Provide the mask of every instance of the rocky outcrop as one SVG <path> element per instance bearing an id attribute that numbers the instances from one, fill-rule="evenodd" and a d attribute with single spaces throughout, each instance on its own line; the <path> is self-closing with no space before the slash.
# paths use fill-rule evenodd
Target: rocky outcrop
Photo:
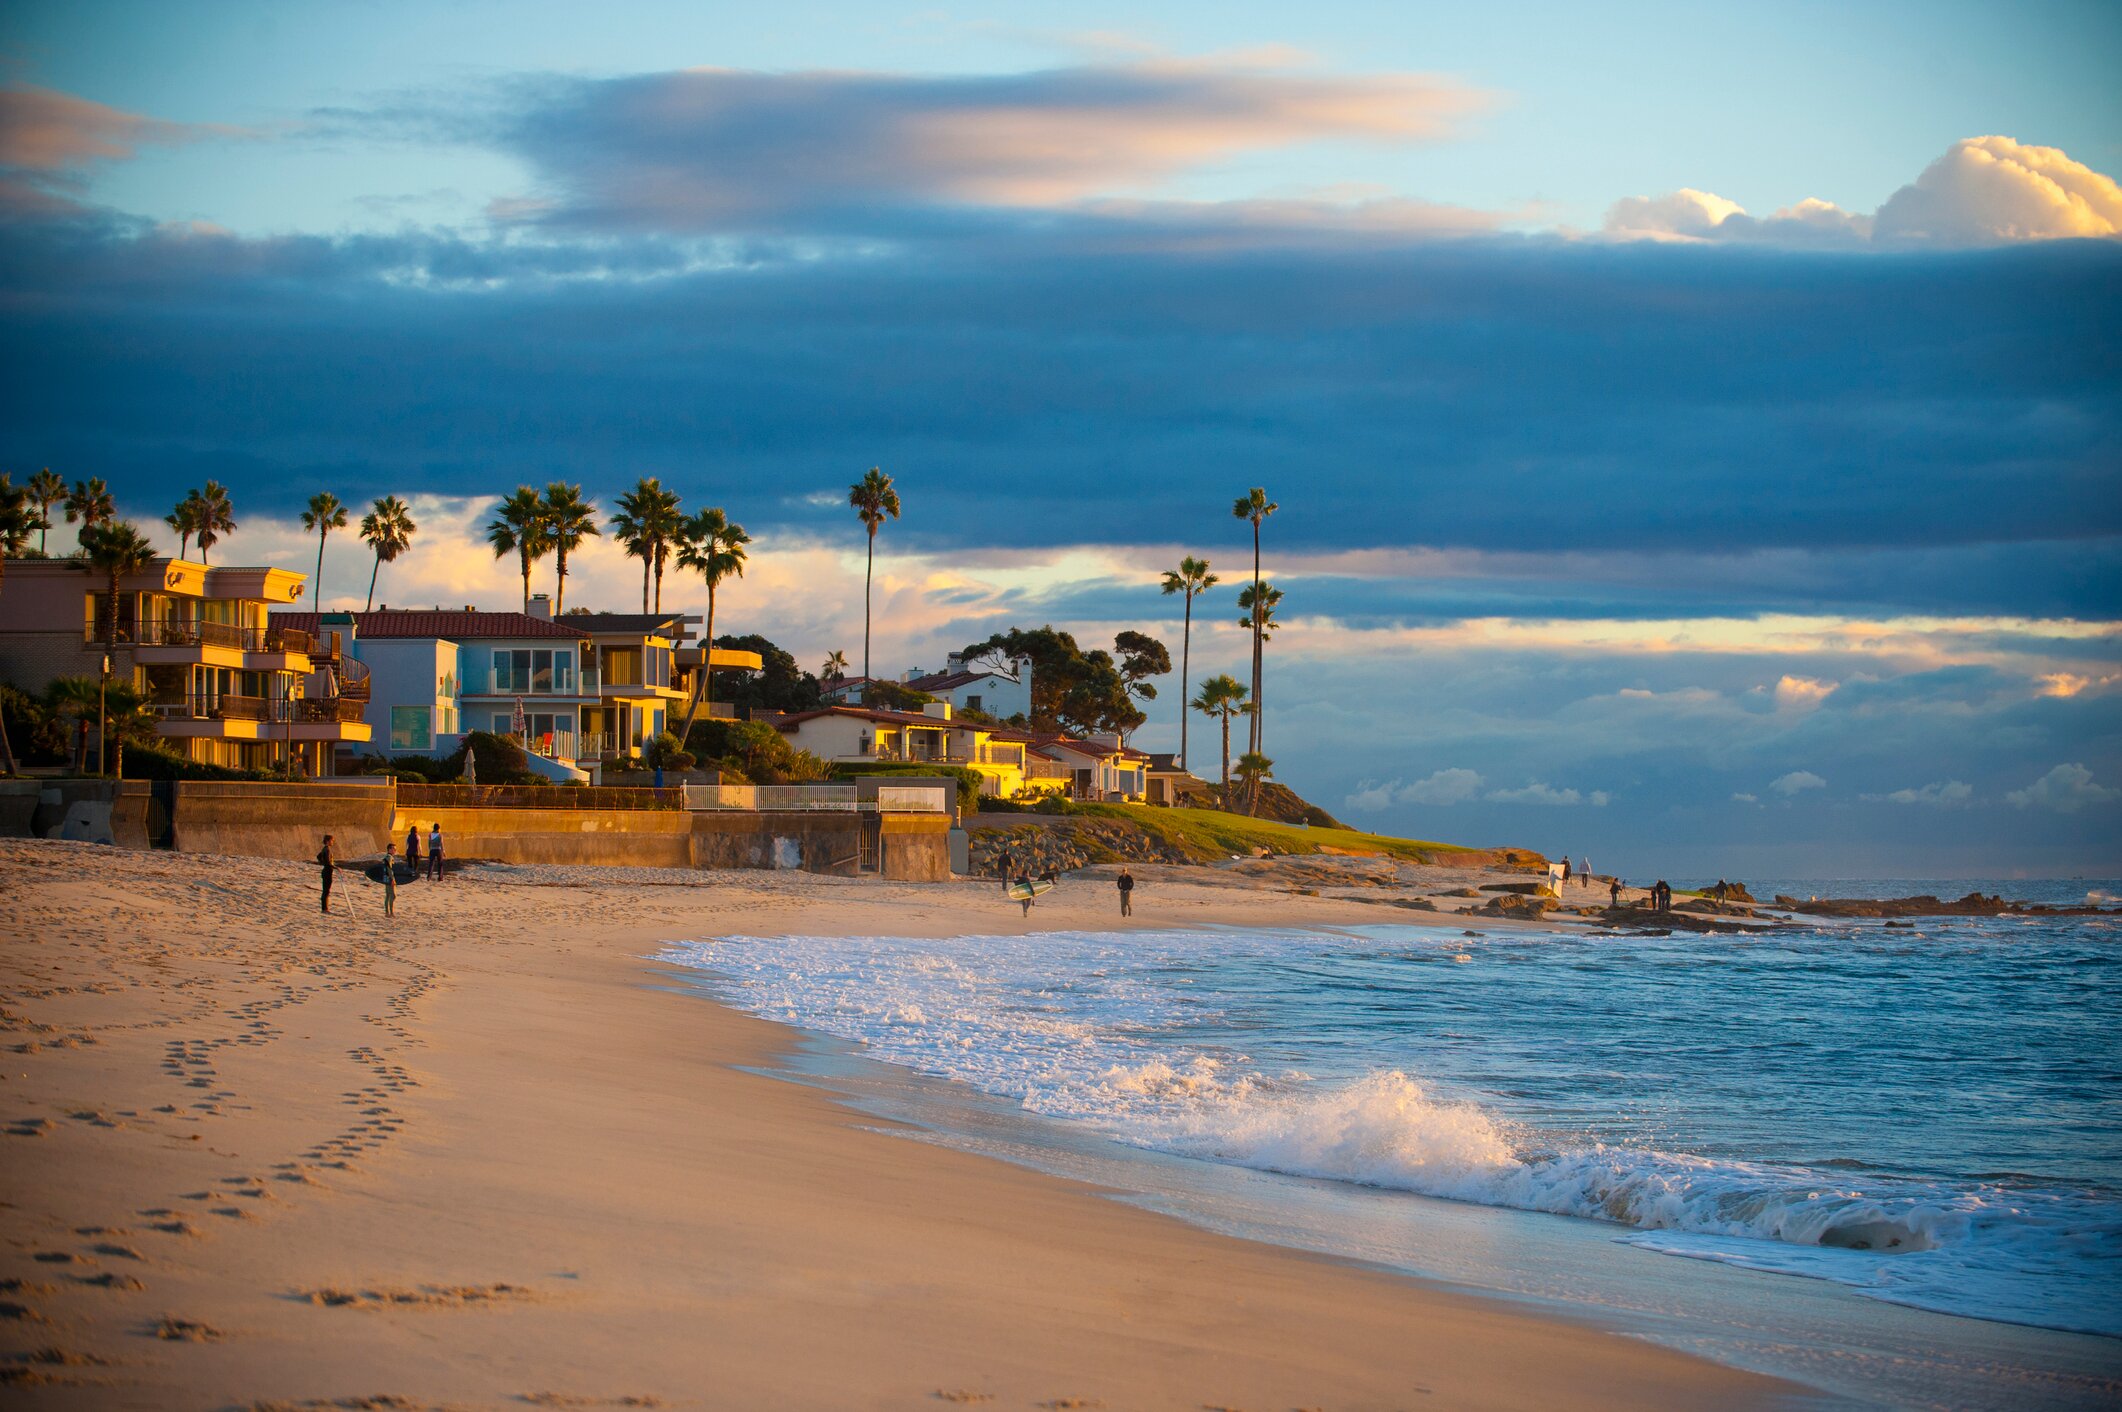
<path id="1" fill-rule="evenodd" d="M 1778 894 L 1775 906 L 1808 916 L 1846 918 L 2027 915 L 2097 915 L 2122 909 L 2105 909 L 2095 906 L 2051 906 L 2008 901 L 1997 895 L 1985 896 L 1976 891 L 1949 902 L 1927 894 L 1891 899 L 1815 899 L 1804 901 Z"/>
<path id="2" fill-rule="evenodd" d="M 974 876 L 999 877 L 999 859 L 1007 852 L 1012 873 L 1066 872 L 1097 863 L 1128 862 L 1185 864 L 1195 861 L 1182 850 L 1163 843 L 1128 821 L 1096 819 L 1069 819 L 1046 824 L 974 829 L 969 838 L 970 862 Z"/>

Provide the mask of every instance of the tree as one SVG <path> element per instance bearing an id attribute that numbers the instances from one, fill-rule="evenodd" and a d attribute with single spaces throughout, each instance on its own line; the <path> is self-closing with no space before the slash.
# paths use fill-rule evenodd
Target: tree
<path id="1" fill-rule="evenodd" d="M 708 608 L 703 639 L 703 662 L 681 736 L 688 734 L 704 700 L 712 708 L 712 656 L 718 585 L 730 576 L 743 576 L 750 537 L 741 526 L 729 521 L 721 508 L 711 506 L 686 520 L 676 560 L 681 568 L 697 571 L 708 586 Z"/>
<path id="2" fill-rule="evenodd" d="M 725 674 L 719 685 L 720 699 L 732 706 L 780 712 L 795 712 L 816 709 L 821 701 L 818 679 L 801 668 L 793 655 L 762 635 L 723 635 L 712 640 L 710 645 L 724 649 L 753 652 L 763 659 L 760 671 Z"/>
<path id="3" fill-rule="evenodd" d="M 67 523 L 81 522 L 84 539 L 89 530 L 115 516 L 114 500 L 102 478 L 89 478 L 76 481 L 62 504 Z"/>
<path id="4" fill-rule="evenodd" d="M 1238 605 L 1244 615 L 1237 625 L 1253 629 L 1255 636 L 1255 657 L 1253 689 L 1250 708 L 1254 716 L 1251 731 L 1255 753 L 1265 736 L 1260 717 L 1264 709 L 1264 646 L 1279 625 L 1275 612 L 1283 593 L 1270 583 L 1262 582 L 1258 587 L 1248 586 L 1240 591 Z"/>
<path id="5" fill-rule="evenodd" d="M 378 574 L 383 563 L 395 561 L 407 551 L 417 528 L 404 501 L 395 495 L 373 500 L 371 511 L 363 517 L 359 529 L 360 537 L 373 549 L 374 561 L 366 606 L 372 609 Z"/>
<path id="6" fill-rule="evenodd" d="M 195 492 L 199 505 L 195 537 L 201 552 L 201 563 L 208 562 L 211 548 L 225 535 L 236 528 L 231 499 L 226 489 L 217 481 L 209 480 L 202 490 Z"/>
<path id="7" fill-rule="evenodd" d="M 314 494 L 300 517 L 305 531 L 318 533 L 319 540 L 316 577 L 313 583 L 313 607 L 321 613 L 322 566 L 326 541 L 331 530 L 345 527 L 348 521 L 346 510 L 334 494 L 328 491 Z"/>
<path id="8" fill-rule="evenodd" d="M 1147 717 L 1134 705 L 1126 680 L 1110 654 L 1100 649 L 1085 653 L 1070 634 L 1049 627 L 1033 630 L 1013 629 L 968 646 L 961 655 L 968 664 L 985 659 L 1002 663 L 1028 657 L 1032 664 L 1030 727 L 1035 730 L 1125 734 L 1140 726 Z"/>
<path id="9" fill-rule="evenodd" d="M 1247 811 L 1249 815 L 1257 815 L 1260 788 L 1263 781 L 1271 776 L 1274 762 L 1262 753 L 1253 751 L 1243 754 L 1238 760 L 1235 772 L 1247 791 Z"/>
<path id="10" fill-rule="evenodd" d="M 1246 495 L 1237 499 L 1233 507 L 1233 516 L 1251 522 L 1253 537 L 1253 585 L 1256 593 L 1261 582 L 1261 527 L 1263 520 L 1277 511 L 1279 505 L 1268 500 L 1263 488 L 1253 486 Z M 1262 666 L 1262 636 L 1257 622 L 1251 624 L 1253 630 L 1252 653 L 1252 694 L 1257 702 Z M 1262 721 L 1256 710 L 1250 725 L 1251 750 L 1259 750 Z"/>
<path id="11" fill-rule="evenodd" d="M 1202 689 L 1192 703 L 1192 708 L 1206 715 L 1220 719 L 1222 730 L 1222 798 L 1227 808 L 1229 797 L 1230 771 L 1230 719 L 1242 710 L 1246 695 L 1246 687 L 1229 674 L 1220 674 L 1205 680 Z"/>
<path id="12" fill-rule="evenodd" d="M 67 490 L 64 479 L 48 468 L 43 468 L 27 482 L 28 490 L 38 507 L 39 554 L 48 554 L 48 533 L 51 523 L 51 506 L 64 500 Z"/>
<path id="13" fill-rule="evenodd" d="M 557 615 L 565 611 L 565 584 L 568 556 L 585 538 L 599 536 L 594 503 L 582 497 L 580 486 L 554 481 L 548 485 L 542 503 L 547 532 L 556 560 L 556 593 L 554 611 Z"/>
<path id="14" fill-rule="evenodd" d="M 844 652 L 836 649 L 828 654 L 819 675 L 822 680 L 837 682 L 845 679 L 848 662 Z"/>
<path id="15" fill-rule="evenodd" d="M 522 611 L 529 612 L 531 576 L 534 563 L 552 551 L 553 547 L 544 512 L 544 504 L 536 490 L 528 485 L 519 485 L 515 491 L 498 503 L 494 517 L 486 527 L 486 537 L 497 559 L 513 552 L 518 555 L 523 586 Z"/>
<path id="16" fill-rule="evenodd" d="M 70 723 L 67 728 L 73 739 L 71 768 L 75 774 L 86 774 L 87 738 L 87 717 L 98 709 L 100 692 L 104 684 L 97 676 L 64 676 L 53 679 L 45 688 L 44 706 L 53 719 Z"/>
<path id="17" fill-rule="evenodd" d="M 191 538 L 199 530 L 202 514 L 199 493 L 195 490 L 187 494 L 164 519 L 164 523 L 180 536 L 179 559 L 187 558 Z"/>
<path id="18" fill-rule="evenodd" d="M 1190 717 L 1184 703 L 1189 689 L 1191 609 L 1193 599 L 1221 581 L 1210 570 L 1209 561 L 1186 556 L 1177 569 L 1165 573 L 1162 586 L 1165 595 L 1184 594 L 1184 623 L 1182 643 L 1181 723 L 1182 731 L 1179 766 L 1187 768 L 1188 730 Z"/>
<path id="19" fill-rule="evenodd" d="M 928 693 L 919 691 L 900 682 L 884 680 L 864 682 L 862 689 L 862 705 L 868 708 L 919 714 L 924 707 L 935 702 L 938 698 Z"/>
<path id="20" fill-rule="evenodd" d="M 122 579 L 142 572 L 153 564 L 157 556 L 151 543 L 129 522 L 110 520 L 85 527 L 81 534 L 85 566 L 90 572 L 103 574 L 106 586 L 102 639 L 106 662 L 116 648 L 118 621 L 118 587 Z M 99 744 L 99 768 L 102 763 Z"/>
<path id="21" fill-rule="evenodd" d="M 658 478 L 641 478 L 632 489 L 617 498 L 618 511 L 609 521 L 613 534 L 629 556 L 639 558 L 643 564 L 643 613 L 650 611 L 650 586 L 652 577 L 655 587 L 655 611 L 660 612 L 660 585 L 666 565 L 682 535 L 684 524 L 679 493 L 662 488 Z"/>
<path id="22" fill-rule="evenodd" d="M 1156 699 L 1156 688 L 1149 678 L 1170 673 L 1171 665 L 1168 650 L 1162 642 L 1139 632 L 1129 630 L 1116 634 L 1115 643 L 1119 671 L 1127 693 L 1145 702 Z"/>
<path id="23" fill-rule="evenodd" d="M 146 695 L 129 683 L 114 682 L 106 685 L 104 693 L 104 738 L 112 752 L 111 777 L 123 779 L 124 748 L 128 739 L 146 741 L 154 738 L 156 718 Z M 105 745 L 99 741 L 99 764 Z"/>
<path id="24" fill-rule="evenodd" d="M 901 502 L 891 477 L 883 474 L 879 468 L 872 466 L 861 481 L 850 487 L 849 502 L 867 530 L 868 550 L 865 586 L 864 678 L 873 676 L 871 661 L 871 585 L 873 581 L 874 547 L 878 529 L 885 517 L 898 518 L 901 512 Z"/>

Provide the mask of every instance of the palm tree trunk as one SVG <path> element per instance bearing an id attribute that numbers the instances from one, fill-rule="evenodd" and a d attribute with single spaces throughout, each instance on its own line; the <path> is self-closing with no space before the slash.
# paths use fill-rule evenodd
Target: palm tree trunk
<path id="1" fill-rule="evenodd" d="M 313 580 L 313 609 L 321 614 L 321 574 L 327 530 L 320 529 L 320 545 L 315 576 Z"/>
<path id="2" fill-rule="evenodd" d="M 556 585 L 556 598 L 554 608 L 554 616 L 557 620 L 564 612 L 565 579 L 567 575 L 566 551 L 564 547 L 556 546 L 555 551 L 557 564 Z"/>
<path id="3" fill-rule="evenodd" d="M 1179 764 L 1182 770 L 1188 767 L 1188 732 L 1190 723 L 1188 705 L 1188 679 L 1190 667 L 1190 626 L 1193 591 L 1190 586 L 1186 591 L 1184 630 L 1182 645 L 1182 688 L 1180 698 L 1182 722 L 1182 738 Z"/>
<path id="4" fill-rule="evenodd" d="M 1252 751 L 1259 752 L 1261 720 L 1258 704 L 1260 680 L 1262 665 L 1261 629 L 1263 612 L 1260 570 L 1260 521 L 1257 517 L 1253 519 L 1254 539 L 1254 555 L 1252 623 L 1252 690 L 1255 709 L 1251 717 L 1249 733 Z"/>
<path id="5" fill-rule="evenodd" d="M 667 550 L 660 542 L 655 548 L 654 559 L 654 611 L 660 614 L 661 588 Z"/>
<path id="6" fill-rule="evenodd" d="M 372 570 L 371 584 L 369 589 L 364 611 L 372 610 L 374 593 L 382 559 L 379 551 L 375 558 Z"/>
<path id="7" fill-rule="evenodd" d="M 177 557 L 181 560 L 186 558 L 188 549 L 189 539 L 189 531 L 180 532 L 180 551 Z"/>
<path id="8" fill-rule="evenodd" d="M 643 610 L 644 614 L 648 613 L 650 600 L 650 578 L 652 551 L 643 555 L 644 568 L 643 587 Z"/>
<path id="9" fill-rule="evenodd" d="M 529 606 L 531 586 L 531 561 L 527 551 L 520 551 L 519 556 L 523 583 L 522 602 L 522 612 L 527 616 Z"/>
<path id="10" fill-rule="evenodd" d="M 865 584 L 864 679 L 871 677 L 871 599 L 873 575 L 875 528 L 873 524 L 869 530 L 868 555 Z"/>
<path id="11" fill-rule="evenodd" d="M 1223 806 L 1227 808 L 1229 793 L 1229 742 L 1230 714 L 1226 708 L 1222 715 L 1222 753 L 1221 798 Z"/>

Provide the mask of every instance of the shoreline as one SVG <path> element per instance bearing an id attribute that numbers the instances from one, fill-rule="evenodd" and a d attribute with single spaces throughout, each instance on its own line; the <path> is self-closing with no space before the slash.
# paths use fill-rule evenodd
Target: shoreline
<path id="1" fill-rule="evenodd" d="M 401 889 L 398 924 L 387 931 L 366 885 L 348 887 L 355 914 L 321 921 L 305 870 L 259 860 L 128 854 L 84 846 L 12 842 L 0 848 L 9 1035 L 8 1109 L 6 1300 L 29 1313 L 5 1324 L 10 1355 L 49 1347 L 91 1363 L 16 1363 L 36 1405 L 222 1405 L 390 1394 L 417 1405 L 499 1406 L 531 1397 L 717 1406 L 897 1407 L 989 1398 L 996 1407 L 1087 1398 L 1115 1407 L 1452 1405 L 1470 1407 L 1772 1405 L 1802 1390 L 1587 1326 L 1325 1257 L 1214 1234 L 1083 1185 L 935 1144 L 891 1139 L 839 1098 L 767 1075 L 799 1033 L 671 985 L 653 953 L 669 940 L 798 927 L 821 934 L 945 934 L 968 929 L 967 886 L 903 887 L 779 875 L 713 874 L 666 889 L 535 876 Z M 1144 925 L 1362 922 L 1375 910 L 1328 900 L 1191 895 L 1173 886 Z M 984 930 L 1115 924 L 1073 887 L 1049 896 L 1027 928 L 1012 908 L 978 916 Z"/>

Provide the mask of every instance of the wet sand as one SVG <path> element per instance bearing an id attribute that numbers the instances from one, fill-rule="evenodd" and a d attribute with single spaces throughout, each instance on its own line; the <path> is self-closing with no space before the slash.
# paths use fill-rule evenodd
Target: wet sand
<path id="1" fill-rule="evenodd" d="M 898 885 L 797 875 L 529 868 L 484 870 L 401 888 L 396 921 L 381 917 L 381 888 L 342 870 L 337 915 L 317 914 L 313 869 L 269 861 L 137 853 L 57 842 L 0 841 L 0 1153 L 0 1341 L 10 1404 L 28 1407 L 514 1407 L 1291 1409 L 1741 1407 L 1776 1403 L 1790 1388 L 1622 1336 L 1300 1253 L 1229 1239 L 1108 1199 L 1097 1190 L 885 1132 L 818 1091 L 745 1071 L 787 1051 L 792 1034 L 667 984 L 648 959 L 663 940 L 744 933 L 932 935 L 1119 925 L 1109 880 L 1066 881 L 1025 920 L 990 884 Z M 1420 922 L 1422 913 L 1163 873 L 1137 893 L 1135 925 Z"/>

